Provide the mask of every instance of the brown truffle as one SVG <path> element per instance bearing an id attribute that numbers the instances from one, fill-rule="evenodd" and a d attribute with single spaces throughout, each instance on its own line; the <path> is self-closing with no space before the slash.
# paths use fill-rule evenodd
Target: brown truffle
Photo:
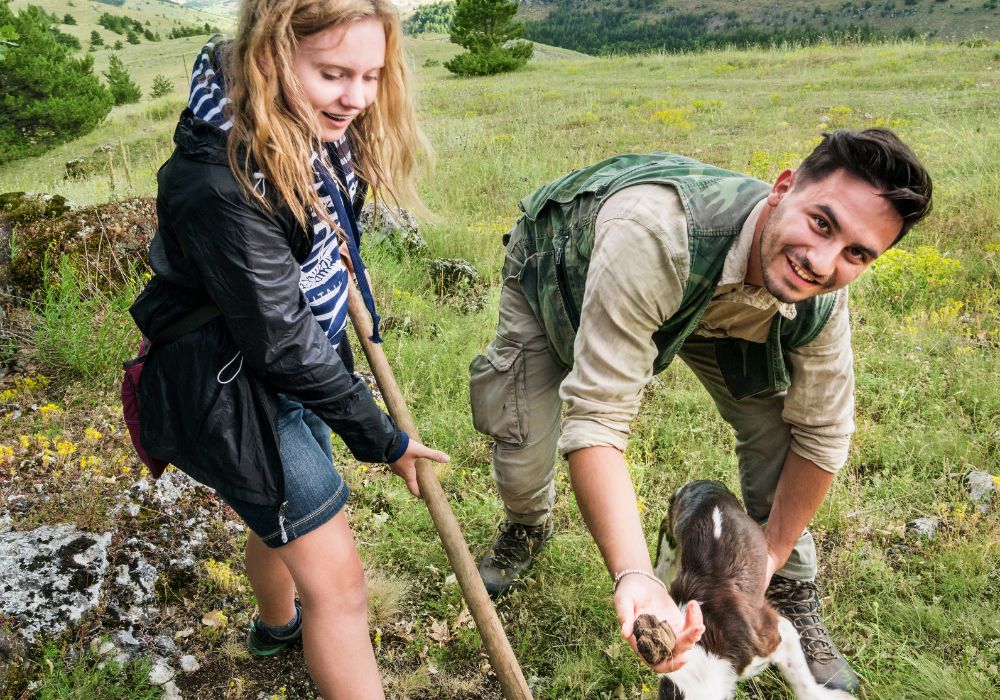
<path id="1" fill-rule="evenodd" d="M 665 622 L 661 622 L 654 616 L 650 614 L 642 614 L 636 618 L 633 630 L 639 654 L 652 666 L 656 666 L 672 656 L 676 639 L 672 628 Z"/>

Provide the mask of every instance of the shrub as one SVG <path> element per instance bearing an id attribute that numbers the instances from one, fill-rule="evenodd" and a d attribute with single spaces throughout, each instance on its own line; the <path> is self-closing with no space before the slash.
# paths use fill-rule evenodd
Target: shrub
<path id="1" fill-rule="evenodd" d="M 870 284 L 888 305 L 900 311 L 907 311 L 918 306 L 933 306 L 937 297 L 945 298 L 948 287 L 955 284 L 961 271 L 961 264 L 958 260 L 946 257 L 932 246 L 919 246 L 912 252 L 896 247 L 887 251 L 873 263 L 870 275 Z"/>
<path id="2" fill-rule="evenodd" d="M 459 75 L 487 75 L 514 70 L 524 65 L 530 58 L 533 52 L 533 45 L 529 42 L 515 41 L 523 35 L 523 25 L 513 19 L 519 4 L 519 0 L 458 0 L 450 34 L 451 41 L 467 49 L 466 53 L 460 54 L 443 65 L 450 71 Z"/>
<path id="3" fill-rule="evenodd" d="M 112 380 L 120 371 L 122 362 L 126 360 L 137 344 L 136 331 L 128 310 L 143 286 L 138 272 L 133 269 L 124 283 L 104 289 L 107 281 L 94 279 L 100 268 L 99 262 L 85 264 L 91 269 L 78 270 L 66 255 L 60 257 L 57 271 L 48 267 L 45 272 L 43 294 L 35 309 L 35 339 L 40 359 L 49 374 L 72 374 L 86 380 Z"/>
<path id="4" fill-rule="evenodd" d="M 104 73 L 108 83 L 108 87 L 114 99 L 116 105 L 138 102 L 142 94 L 140 88 L 132 81 L 131 77 L 120 58 L 116 56 L 111 56 L 109 67 Z"/>
<path id="5" fill-rule="evenodd" d="M 69 47 L 60 43 L 50 29 L 52 19 L 37 7 L 30 6 L 14 16 L 6 2 L 0 2 L 0 25 L 17 38 L 4 47 L 0 97 L 0 163 L 37 154 L 89 132 L 107 115 L 113 104 L 113 98 L 94 74 L 92 57 L 73 58 Z"/>
<path id="6" fill-rule="evenodd" d="M 102 38 L 100 34 L 97 30 L 92 30 L 90 37 L 90 42 L 91 46 L 102 46 L 104 43 Z"/>
<path id="7" fill-rule="evenodd" d="M 171 81 L 160 73 L 154 77 L 152 86 L 149 95 L 154 99 L 166 96 L 173 92 L 173 85 Z"/>
<path id="8" fill-rule="evenodd" d="M 72 14 L 66 13 L 63 18 L 62 23 L 66 25 L 76 25 L 77 23 L 75 19 Z"/>

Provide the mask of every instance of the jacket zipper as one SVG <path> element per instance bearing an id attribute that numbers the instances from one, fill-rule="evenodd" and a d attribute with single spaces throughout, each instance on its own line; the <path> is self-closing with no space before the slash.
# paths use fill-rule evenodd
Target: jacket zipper
<path id="1" fill-rule="evenodd" d="M 578 330 L 580 321 L 579 312 L 570 292 L 569 284 L 564 262 L 565 253 L 565 249 L 569 241 L 569 235 L 565 235 L 557 245 L 554 252 L 554 259 L 557 283 L 570 323 L 574 331 Z"/>
<path id="2" fill-rule="evenodd" d="M 277 433 L 277 429 L 270 415 L 266 410 L 266 398 L 263 394 L 263 389 L 256 380 L 250 379 L 251 387 L 264 413 L 276 446 L 279 446 L 279 438 Z M 284 517 L 284 509 L 287 505 L 287 501 L 284 500 L 285 492 L 284 476 L 283 471 L 279 471 L 281 479 L 280 495 L 281 499 L 281 504 L 279 510 L 279 524 L 281 531 L 283 543 L 287 542 L 287 536 L 284 530 L 283 523 Z"/>

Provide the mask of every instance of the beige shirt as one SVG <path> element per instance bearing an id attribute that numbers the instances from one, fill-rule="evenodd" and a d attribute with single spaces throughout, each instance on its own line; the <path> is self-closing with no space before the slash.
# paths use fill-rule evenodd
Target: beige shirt
<path id="1" fill-rule="evenodd" d="M 595 224 L 595 241 L 574 349 L 574 366 L 559 389 L 567 411 L 558 447 L 562 455 L 585 447 L 603 445 L 625 451 L 631 423 L 639 408 L 642 390 L 650 380 L 657 351 L 652 334 L 678 310 L 690 267 L 686 217 L 675 189 L 661 185 L 637 185 L 614 194 L 600 209 Z M 833 473 L 845 464 L 854 426 L 854 378 L 846 293 L 823 330 L 810 344 L 788 352 L 792 382 L 784 401 L 783 420 L 791 427 L 793 451 Z M 695 333 L 708 337 L 735 337 L 762 343 L 776 312 L 793 319 L 796 307 L 779 301 L 765 289 L 743 284 L 754 230 L 765 203 L 763 199 L 751 213 L 728 254 L 717 290 Z"/>

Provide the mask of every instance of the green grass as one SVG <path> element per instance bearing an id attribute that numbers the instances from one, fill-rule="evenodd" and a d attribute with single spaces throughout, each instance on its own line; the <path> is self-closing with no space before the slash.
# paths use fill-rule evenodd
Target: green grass
<path id="1" fill-rule="evenodd" d="M 130 662 L 123 667 L 113 661 L 96 658 L 91 649 L 81 650 L 75 647 L 62 647 L 52 644 L 45 647 L 42 653 L 38 683 L 30 697 L 40 700 L 158 700 L 162 695 L 161 689 L 148 683 L 149 664 L 144 662 Z"/>
<path id="2" fill-rule="evenodd" d="M 410 316 L 412 334 L 388 333 L 385 348 L 425 441 L 451 453 L 453 462 L 441 470 L 442 482 L 474 554 L 492 537 L 501 510 L 490 474 L 488 441 L 473 430 L 468 409 L 467 363 L 491 339 L 497 314 L 497 279 L 503 252 L 498 238 L 518 216 L 517 201 L 534 188 L 575 167 L 624 151 L 671 150 L 770 180 L 808 153 L 824 129 L 885 125 L 897 130 L 922 158 L 935 178 L 935 212 L 899 246 L 913 256 L 868 272 L 852 290 L 858 428 L 850 459 L 815 519 L 828 625 L 861 674 L 870 698 L 999 698 L 1000 634 L 1000 516 L 979 514 L 967 503 L 961 476 L 972 468 L 1000 474 L 1000 394 L 995 377 L 1000 336 L 1000 125 L 1000 46 L 964 47 L 927 42 L 594 59 L 551 50 L 519 73 L 487 79 L 455 79 L 440 66 L 457 48 L 434 37 L 410 42 L 418 79 L 420 119 L 437 152 L 437 168 L 421 181 L 421 191 L 438 218 L 421 229 L 435 257 L 462 257 L 472 262 L 490 283 L 484 310 L 466 313 L 435 295 L 424 260 L 367 250 L 382 316 Z M 618 639 L 608 577 L 582 521 L 560 464 L 555 514 L 558 533 L 526 585 L 498 606 L 526 675 L 535 678 L 542 698 L 654 698 L 655 679 Z M 400 616 L 415 623 L 413 639 L 378 651 L 391 697 L 463 697 L 442 679 L 476 676 L 483 656 L 475 633 L 466 630 L 441 647 L 426 636 L 433 621 L 456 621 L 463 605 L 427 512 L 385 471 L 352 463 L 342 448 L 337 451 L 353 493 L 351 516 L 363 556 L 380 576 L 408 582 Z M 626 455 L 642 500 L 645 529 L 652 539 L 672 491 L 690 478 L 717 478 L 737 487 L 732 435 L 689 370 L 680 364 L 656 378 L 648 390 Z M 124 161 L 130 162 L 130 193 L 153 195 L 155 167 L 167 156 L 174 114 L 142 104 L 115 110 L 99 131 L 40 158 L 0 167 L 0 191 L 19 189 L 65 193 L 80 203 L 104 202 L 112 193 L 108 171 L 83 181 L 62 182 L 61 162 L 106 142 L 116 144 L 115 194 L 125 192 Z M 920 542 L 903 536 L 905 522 L 921 515 L 940 516 L 945 526 L 936 538 Z M 771 674 L 741 687 L 738 698 L 787 698 L 783 684 Z M 928 245 L 958 268 L 918 251 Z"/>

